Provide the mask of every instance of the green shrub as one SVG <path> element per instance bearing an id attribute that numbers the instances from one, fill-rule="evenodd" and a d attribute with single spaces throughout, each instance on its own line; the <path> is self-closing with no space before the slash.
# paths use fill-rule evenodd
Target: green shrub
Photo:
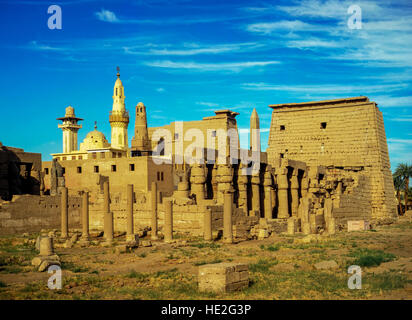
<path id="1" fill-rule="evenodd" d="M 387 253 L 381 250 L 375 250 L 364 248 L 358 248 L 358 249 L 350 252 L 348 256 L 355 258 L 350 264 L 357 265 L 364 267 L 369 267 L 378 266 L 382 263 L 392 261 L 396 259 L 395 254 Z"/>

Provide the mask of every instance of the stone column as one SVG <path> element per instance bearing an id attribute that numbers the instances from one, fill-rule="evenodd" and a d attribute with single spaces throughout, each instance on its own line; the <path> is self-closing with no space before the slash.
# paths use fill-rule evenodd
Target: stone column
<path id="1" fill-rule="evenodd" d="M 114 233 L 113 218 L 113 214 L 110 210 L 110 200 L 109 187 L 109 183 L 108 181 L 104 181 L 103 185 L 104 197 L 104 204 L 103 208 L 104 214 L 104 237 L 106 242 L 110 244 L 112 241 L 113 243 Z"/>
<path id="2" fill-rule="evenodd" d="M 240 167 L 239 165 L 238 182 L 239 193 L 238 204 L 239 208 L 243 208 L 246 214 L 248 214 L 248 195 L 247 191 L 248 177 L 243 171 L 242 169 L 246 167 L 243 163 Z"/>
<path id="3" fill-rule="evenodd" d="M 204 240 L 207 241 L 211 241 L 212 239 L 212 213 L 210 208 L 207 208 L 204 214 Z"/>
<path id="4" fill-rule="evenodd" d="M 84 242 L 88 242 L 89 240 L 89 193 L 87 192 L 83 192 L 82 197 L 82 232 L 81 241 Z"/>
<path id="5" fill-rule="evenodd" d="M 221 164 L 219 166 L 218 164 L 217 175 L 218 190 L 217 197 L 217 203 L 219 204 L 223 204 L 224 202 L 224 194 L 227 192 L 231 192 L 232 190 L 232 184 L 233 176 L 232 169 L 231 165 Z"/>
<path id="6" fill-rule="evenodd" d="M 63 239 L 67 239 L 68 237 L 68 189 L 64 186 L 61 191 L 61 238 Z"/>
<path id="7" fill-rule="evenodd" d="M 294 169 L 293 174 L 291 178 L 291 208 L 292 216 L 295 217 L 297 216 L 299 204 L 299 192 L 298 194 L 299 186 L 297 174 L 297 169 Z"/>
<path id="8" fill-rule="evenodd" d="M 342 194 L 342 181 L 339 181 L 336 189 L 336 195 L 339 196 Z"/>
<path id="9" fill-rule="evenodd" d="M 277 189 L 276 191 L 277 182 L 274 174 L 272 174 L 273 182 L 274 183 L 271 189 L 271 196 L 272 204 L 272 208 L 275 208 L 277 204 Z"/>
<path id="10" fill-rule="evenodd" d="M 196 195 L 196 199 L 197 203 L 205 199 L 205 184 L 206 180 L 205 175 L 205 171 L 203 165 L 199 164 L 194 164 L 191 169 L 191 175 L 190 179 L 191 185 L 191 191 Z"/>
<path id="11" fill-rule="evenodd" d="M 296 218 L 294 217 L 290 217 L 289 219 L 288 217 L 287 224 L 287 233 L 290 235 L 294 235 L 296 230 Z"/>
<path id="12" fill-rule="evenodd" d="M 300 201 L 300 205 L 299 207 L 301 220 L 301 224 L 302 232 L 305 234 L 310 234 L 311 232 L 310 218 L 310 214 L 309 209 L 310 211 L 310 204 L 309 206 L 310 199 L 307 197 L 302 197 Z"/>
<path id="13" fill-rule="evenodd" d="M 233 243 L 232 221 L 233 205 L 232 200 L 234 195 L 230 192 L 226 192 L 224 195 L 224 208 L 223 223 L 224 227 L 223 234 L 223 241 L 226 243 Z"/>
<path id="14" fill-rule="evenodd" d="M 252 197 L 252 203 L 251 210 L 254 211 L 258 211 L 260 216 L 260 176 L 259 172 L 257 173 L 252 175 L 251 179 Z"/>
<path id="15" fill-rule="evenodd" d="M 164 236 L 164 241 L 167 243 L 171 243 L 173 240 L 173 203 L 171 199 L 166 199 L 164 202 L 165 213 Z"/>
<path id="16" fill-rule="evenodd" d="M 157 212 L 158 208 L 157 207 L 157 184 L 156 182 L 152 182 L 151 189 L 151 205 L 152 209 L 151 224 L 151 239 L 154 240 L 158 240 L 158 229 Z"/>
<path id="17" fill-rule="evenodd" d="M 127 219 L 127 230 L 126 239 L 127 241 L 131 240 L 130 241 L 134 240 L 134 222 L 133 217 L 134 197 L 133 184 L 128 184 L 127 187 L 127 205 L 126 209 Z"/>
<path id="18" fill-rule="evenodd" d="M 267 219 L 272 219 L 272 208 L 273 210 L 272 203 L 272 198 L 271 200 L 272 194 L 272 175 L 270 171 L 271 170 L 266 170 L 264 177 L 264 181 L 263 186 L 264 184 L 264 217 Z"/>
<path id="19" fill-rule="evenodd" d="M 305 172 L 303 178 L 302 176 L 301 185 L 301 193 L 302 197 L 305 197 L 307 195 L 309 186 L 309 180 L 307 174 L 307 172 Z"/>
<path id="20" fill-rule="evenodd" d="M 104 201 L 103 202 L 103 212 L 105 213 L 110 212 L 110 202 L 109 187 L 109 183 L 108 181 L 104 181 L 103 186 Z"/>
<path id="21" fill-rule="evenodd" d="M 39 247 L 40 254 L 38 255 L 43 256 L 49 256 L 54 254 L 53 247 L 53 238 L 47 236 L 44 236 L 40 237 L 40 249 Z"/>
<path id="22" fill-rule="evenodd" d="M 212 179 L 211 179 L 213 194 L 213 199 L 216 200 L 217 200 L 218 187 L 217 180 L 217 163 L 215 163 L 212 170 Z"/>
<path id="23" fill-rule="evenodd" d="M 333 202 L 331 198 L 327 198 L 325 199 L 324 208 L 324 216 L 326 228 L 326 230 L 328 233 L 329 234 L 334 234 L 335 232 L 335 221 L 332 214 L 333 210 Z"/>
<path id="24" fill-rule="evenodd" d="M 278 204 L 279 202 L 278 209 L 278 218 L 285 219 L 289 218 L 289 212 L 288 207 L 289 209 L 288 200 L 288 180 L 286 172 L 283 172 L 287 169 L 286 168 L 280 172 L 277 176 L 278 188 Z"/>

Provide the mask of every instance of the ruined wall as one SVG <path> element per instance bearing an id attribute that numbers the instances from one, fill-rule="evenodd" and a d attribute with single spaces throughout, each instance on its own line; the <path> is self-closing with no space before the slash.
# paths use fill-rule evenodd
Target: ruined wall
<path id="1" fill-rule="evenodd" d="M 374 103 L 363 97 L 316 102 L 278 105 L 272 105 L 273 111 L 268 147 L 269 164 L 274 159 L 281 157 L 304 161 L 309 165 L 323 165 L 327 167 L 356 168 L 363 171 L 364 175 L 370 179 L 366 192 L 370 193 L 371 205 L 369 216 L 378 219 L 396 217 L 396 205 L 392 178 L 390 170 L 389 158 L 382 114 Z"/>
<path id="2" fill-rule="evenodd" d="M 204 218 L 204 214 L 208 208 L 212 211 L 212 230 L 223 230 L 223 205 L 181 205 L 173 204 L 173 228 L 174 232 L 188 233 L 194 236 L 203 236 Z M 149 199 L 138 197 L 134 207 L 134 226 L 135 230 L 151 226 L 151 216 L 152 214 L 150 196 Z M 110 208 L 114 216 L 114 227 L 115 231 L 126 231 L 127 224 L 126 205 L 125 200 L 116 199 L 112 197 L 111 201 Z M 246 237 L 246 232 L 258 221 L 258 217 L 250 217 L 246 216 L 243 209 L 234 209 L 233 220 L 235 231 L 237 230 L 237 237 Z M 99 197 L 99 200 L 90 204 L 90 229 L 103 230 L 104 221 L 103 206 L 103 199 Z M 163 229 L 165 212 L 163 203 L 158 203 L 158 224 L 160 229 Z"/>
<path id="3" fill-rule="evenodd" d="M 14 196 L 12 201 L 0 203 L 0 235 L 29 232 L 38 232 L 42 229 L 60 229 L 61 221 L 61 196 L 47 196 L 25 195 Z M 69 226 L 72 228 L 80 228 L 81 202 L 81 197 L 68 197 Z"/>
<path id="4" fill-rule="evenodd" d="M 13 194 L 40 194 L 41 174 L 42 167 L 41 154 L 26 152 L 22 149 L 3 146 L 0 141 L 0 198 L 6 200 L 10 200 Z"/>
<path id="5" fill-rule="evenodd" d="M 235 118 L 238 113 L 227 110 L 222 111 L 216 111 L 216 116 L 206 117 L 198 121 L 184 121 L 182 129 L 183 133 L 177 133 L 175 126 L 176 121 L 161 127 L 153 127 L 148 129 L 149 139 L 152 145 L 152 150 L 156 148 L 158 141 L 151 138 L 154 132 L 159 129 L 166 129 L 171 133 L 172 145 L 172 153 L 181 155 L 178 140 L 183 141 L 183 153 L 193 142 L 197 148 L 203 149 L 208 148 L 207 139 L 209 129 L 211 135 L 214 130 L 224 129 L 226 133 L 228 129 L 237 129 L 237 123 Z M 202 132 L 204 139 L 203 141 L 197 141 L 194 137 L 187 141 L 183 140 L 186 133 L 192 129 L 196 129 Z M 218 146 L 217 135 L 216 137 L 216 143 L 212 149 L 219 150 Z M 226 143 L 226 134 L 223 138 L 224 143 Z M 196 156 L 194 152 L 192 156 Z M 237 141 L 239 147 L 239 140 L 238 142 Z"/>
<path id="6" fill-rule="evenodd" d="M 148 191 L 153 181 L 157 182 L 159 191 L 168 192 L 173 191 L 172 166 L 166 164 L 158 165 L 154 163 L 151 157 L 142 156 L 144 157 L 119 158 L 101 159 L 71 160 L 59 161 L 60 165 L 65 169 L 65 182 L 66 186 L 69 190 L 69 194 L 77 194 L 82 191 L 88 191 L 94 194 L 102 192 L 102 180 L 109 179 L 110 189 L 110 193 L 117 194 L 125 193 L 127 184 L 134 184 L 134 191 L 144 192 Z M 51 183 L 51 175 L 50 175 L 52 164 L 51 162 L 44 162 L 43 165 L 45 169 L 45 183 L 46 189 L 50 189 Z M 95 172 L 95 167 L 98 167 L 98 172 Z M 113 166 L 116 166 L 116 171 L 113 170 Z"/>

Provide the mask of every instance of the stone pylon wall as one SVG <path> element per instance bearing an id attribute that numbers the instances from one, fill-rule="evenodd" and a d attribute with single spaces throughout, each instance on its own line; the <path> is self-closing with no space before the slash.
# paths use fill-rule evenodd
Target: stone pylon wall
<path id="1" fill-rule="evenodd" d="M 370 184 L 366 187 L 371 199 L 370 217 L 376 219 L 392 218 L 396 216 L 396 206 L 387 145 L 382 115 L 374 102 L 369 102 L 369 98 L 363 97 L 354 102 L 348 99 L 288 105 L 273 106 L 273 112 L 268 147 L 269 164 L 281 155 L 286 158 L 303 161 L 310 165 L 322 165 L 326 167 L 337 167 L 352 168 L 359 170 L 370 179 Z"/>

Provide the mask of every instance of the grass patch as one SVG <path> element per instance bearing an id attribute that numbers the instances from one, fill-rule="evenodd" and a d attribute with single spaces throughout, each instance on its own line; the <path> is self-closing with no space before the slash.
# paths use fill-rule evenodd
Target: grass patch
<path id="1" fill-rule="evenodd" d="M 68 270 L 73 272 L 74 273 L 84 273 L 89 271 L 89 268 L 87 267 L 78 266 L 71 262 L 62 262 L 61 265 L 62 270 Z"/>
<path id="2" fill-rule="evenodd" d="M 221 263 L 222 261 L 223 260 L 217 258 L 213 260 L 204 260 L 196 262 L 192 265 L 196 266 L 199 266 L 207 264 L 212 264 Z"/>
<path id="3" fill-rule="evenodd" d="M 222 246 L 213 242 L 198 242 L 196 243 L 190 243 L 189 246 L 199 248 L 199 249 L 206 248 L 217 249 L 221 247 Z"/>
<path id="4" fill-rule="evenodd" d="M 278 251 L 280 248 L 280 244 L 272 244 L 268 246 L 261 245 L 260 248 L 263 250 L 272 251 L 270 252 Z"/>
<path id="5" fill-rule="evenodd" d="M 406 285 L 406 284 L 410 282 L 405 275 L 398 274 L 389 272 L 384 272 L 386 273 L 368 275 L 365 277 L 364 284 L 372 290 L 375 291 L 385 290 L 403 289 Z"/>
<path id="6" fill-rule="evenodd" d="M 271 266 L 278 264 L 278 261 L 276 260 L 260 259 L 257 263 L 253 264 L 250 265 L 249 268 L 250 271 L 256 273 L 258 272 L 263 273 L 267 273 L 269 270 Z"/>
<path id="7" fill-rule="evenodd" d="M 381 250 L 376 250 L 364 248 L 358 248 L 358 249 L 351 251 L 348 256 L 354 258 L 351 263 L 353 265 L 358 265 L 362 267 L 371 267 L 378 266 L 382 263 L 392 261 L 396 259 L 395 254 L 387 253 Z"/>
<path id="8" fill-rule="evenodd" d="M 136 280 L 141 281 L 149 278 L 149 274 L 145 273 L 141 273 L 134 270 L 133 270 L 125 276 L 128 278 L 138 279 Z"/>

